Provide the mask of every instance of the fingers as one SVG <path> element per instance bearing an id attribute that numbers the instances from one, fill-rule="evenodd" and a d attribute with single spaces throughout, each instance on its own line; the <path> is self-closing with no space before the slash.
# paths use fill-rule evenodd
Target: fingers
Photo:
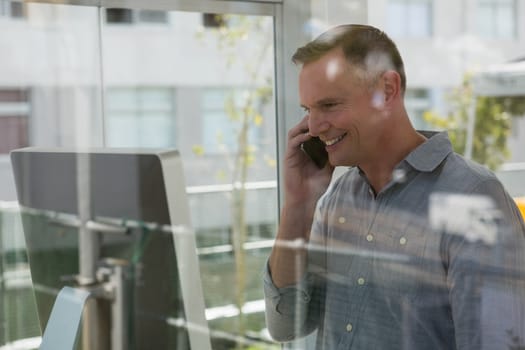
<path id="1" fill-rule="evenodd" d="M 299 123 L 288 131 L 288 141 L 289 147 L 294 148 L 299 147 L 304 142 L 310 139 L 311 137 L 308 132 L 308 115 L 306 115 Z"/>

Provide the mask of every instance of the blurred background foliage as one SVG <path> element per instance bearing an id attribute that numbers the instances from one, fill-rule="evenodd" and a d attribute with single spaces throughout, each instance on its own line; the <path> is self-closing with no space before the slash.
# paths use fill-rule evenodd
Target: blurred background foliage
<path id="1" fill-rule="evenodd" d="M 475 116 L 472 150 L 472 159 L 495 170 L 509 158 L 510 154 L 507 143 L 511 131 L 513 118 L 522 117 L 525 113 L 525 96 L 510 96 L 506 97 L 480 96 L 474 97 L 471 80 L 471 75 L 465 75 L 462 84 L 453 90 L 447 97 L 450 103 L 451 111 L 446 115 L 441 115 L 433 111 L 427 111 L 424 115 L 425 121 L 437 129 L 448 131 L 454 150 L 461 154 L 466 154 L 466 146 L 469 114 L 474 108 Z"/>

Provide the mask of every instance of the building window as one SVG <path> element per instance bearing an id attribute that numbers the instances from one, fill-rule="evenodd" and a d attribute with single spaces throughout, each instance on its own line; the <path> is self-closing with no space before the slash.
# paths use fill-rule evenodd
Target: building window
<path id="1" fill-rule="evenodd" d="M 478 5 L 478 24 L 479 34 L 483 37 L 489 39 L 512 39 L 516 37 L 516 14 L 517 12 L 515 0 L 479 0 Z"/>
<path id="2" fill-rule="evenodd" d="M 14 149 L 29 146 L 28 127 L 28 121 L 30 112 L 29 95 L 27 89 L 0 89 L 0 154 L 5 154 Z"/>
<path id="3" fill-rule="evenodd" d="M 241 114 L 245 108 L 248 91 L 244 89 L 228 89 L 215 88 L 211 89 L 205 89 L 203 93 L 202 109 L 203 117 L 203 143 L 206 153 L 210 154 L 217 153 L 227 153 L 236 152 L 238 148 L 238 141 L 242 126 L 242 118 Z M 248 143 L 252 146 L 257 145 L 260 141 L 260 129 L 251 123 L 248 128 Z"/>
<path id="4" fill-rule="evenodd" d="M 114 8 L 110 8 L 106 9 L 106 22 L 109 23 L 119 23 L 128 24 L 132 23 L 132 10 L 128 9 Z"/>
<path id="5" fill-rule="evenodd" d="M 115 88 L 108 88 L 106 99 L 106 139 L 107 145 L 111 147 L 176 147 L 175 122 L 175 107 L 173 89 L 161 87 Z"/>
<path id="6" fill-rule="evenodd" d="M 212 13 L 204 13 L 202 14 L 202 18 L 203 26 L 206 28 L 218 28 L 225 25 L 226 20 L 225 19 L 224 15 Z"/>
<path id="7" fill-rule="evenodd" d="M 8 17 L 13 18 L 24 18 L 25 16 L 25 7 L 24 2 L 21 1 L 3 0 L 1 1 L 0 2 L 0 16 Z"/>
<path id="8" fill-rule="evenodd" d="M 424 120 L 423 116 L 425 112 L 431 109 L 431 102 L 430 93 L 428 89 L 416 88 L 407 89 L 405 93 L 405 103 L 407 112 L 414 127 L 419 130 L 424 130 L 429 128 L 428 123 Z"/>
<path id="9" fill-rule="evenodd" d="M 387 28 L 388 32 L 392 37 L 409 38 L 423 38 L 432 36 L 433 20 L 433 11 L 432 0 L 389 0 L 387 10 L 388 15 Z"/>
<path id="10" fill-rule="evenodd" d="M 167 12 L 163 11 L 142 9 L 137 11 L 137 21 L 143 23 L 167 23 Z"/>
<path id="11" fill-rule="evenodd" d="M 168 22 L 167 12 L 158 10 L 149 10 L 145 9 L 137 10 L 118 8 L 107 8 L 106 11 L 106 22 L 112 24 L 122 24 L 145 23 L 156 23 L 163 24 Z"/>

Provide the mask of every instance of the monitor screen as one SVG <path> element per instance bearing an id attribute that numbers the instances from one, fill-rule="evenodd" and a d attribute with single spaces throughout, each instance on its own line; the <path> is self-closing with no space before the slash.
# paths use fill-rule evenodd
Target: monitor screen
<path id="1" fill-rule="evenodd" d="M 125 293 L 124 307 L 127 318 L 124 323 L 125 344 L 134 349 L 210 349 L 208 330 L 204 314 L 204 304 L 194 236 L 191 227 L 181 160 L 177 150 L 96 149 L 78 150 L 36 148 L 24 148 L 12 152 L 11 157 L 39 318 L 41 327 L 45 329 L 53 304 L 60 289 L 65 286 L 97 287 L 108 283 L 112 265 L 126 266 L 123 281 Z M 87 320 L 96 320 L 99 341 L 110 342 L 112 298 L 96 297 L 96 315 Z M 81 335 L 84 339 L 88 336 L 85 331 Z"/>

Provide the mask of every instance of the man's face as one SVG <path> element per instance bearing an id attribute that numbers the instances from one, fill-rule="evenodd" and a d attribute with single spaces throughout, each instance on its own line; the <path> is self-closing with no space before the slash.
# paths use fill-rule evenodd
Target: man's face
<path id="1" fill-rule="evenodd" d="M 334 166 L 356 166 L 374 158 L 380 144 L 380 138 L 382 134 L 382 122 L 385 114 L 382 110 L 383 97 L 380 82 L 375 88 L 365 81 L 362 73 L 359 77 L 356 69 L 347 62 L 341 49 L 337 48 L 329 52 L 318 60 L 305 64 L 300 72 L 299 81 L 299 92 L 301 103 L 309 115 L 309 133 L 313 136 L 319 136 L 325 143 L 329 156 L 330 163 Z"/>

